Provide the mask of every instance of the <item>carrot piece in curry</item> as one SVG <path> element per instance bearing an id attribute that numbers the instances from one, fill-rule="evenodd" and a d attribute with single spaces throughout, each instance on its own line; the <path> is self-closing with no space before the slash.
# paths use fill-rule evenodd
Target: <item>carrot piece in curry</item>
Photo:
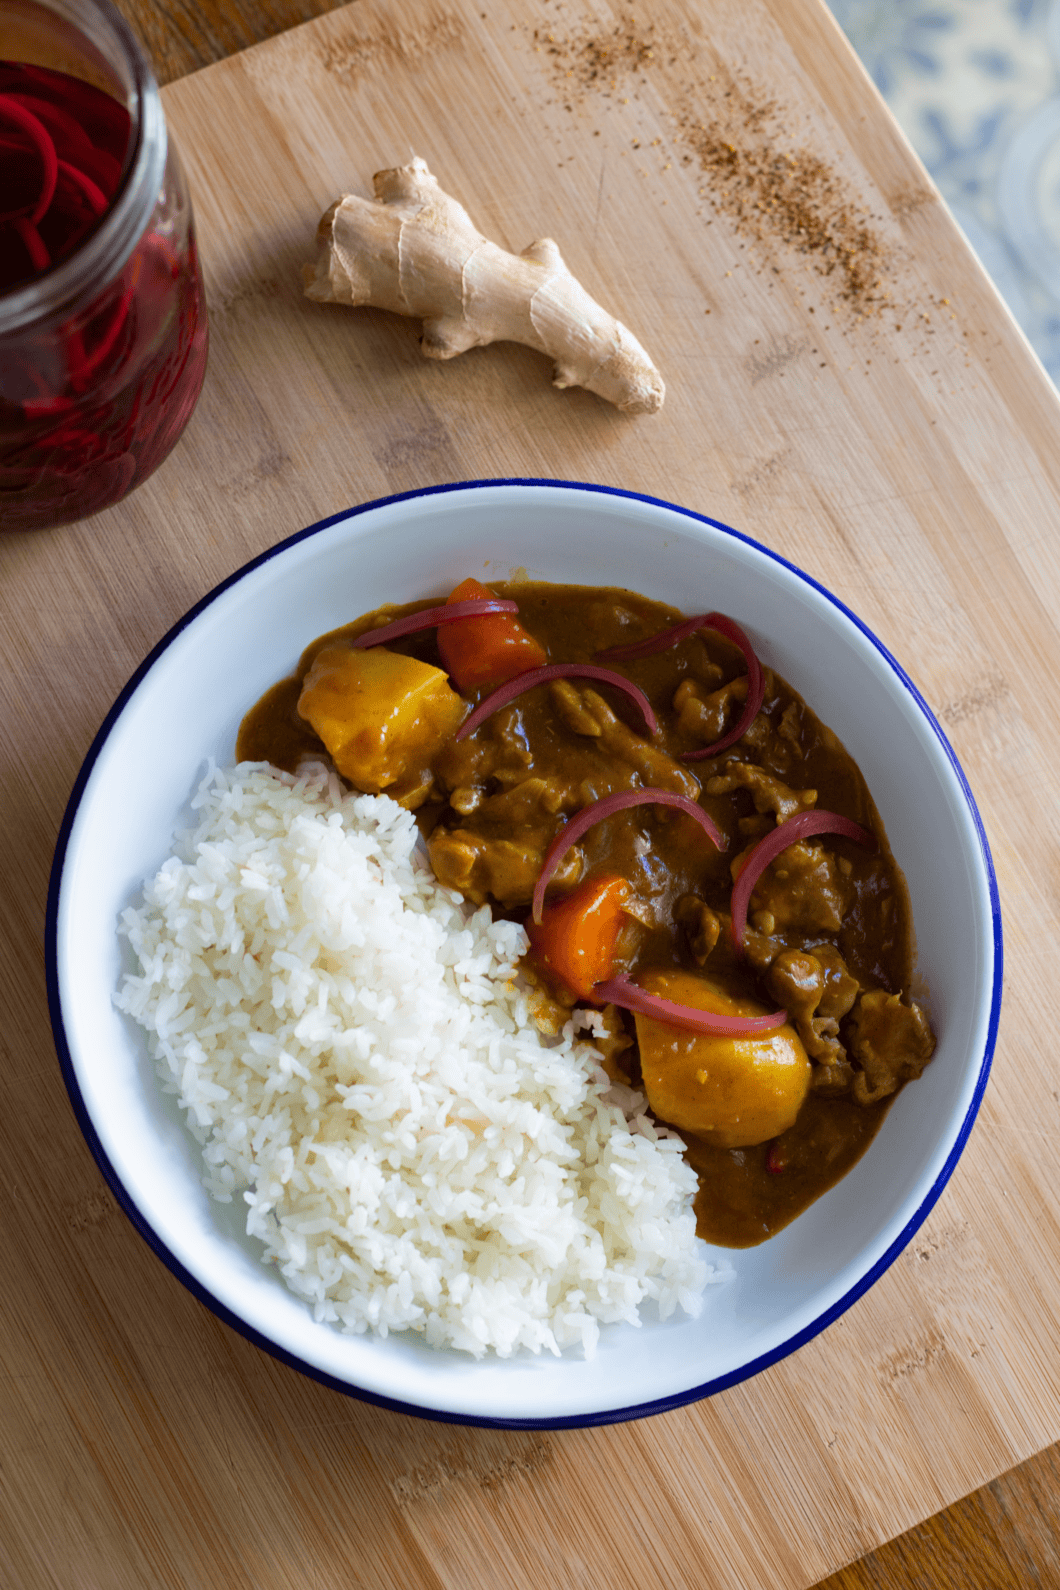
<path id="1" fill-rule="evenodd" d="M 437 645 L 443 666 L 461 692 L 503 683 L 525 671 L 546 665 L 548 659 L 545 651 L 514 616 L 506 614 L 492 614 L 478 618 L 465 619 L 460 624 L 442 625 L 437 631 Z M 469 577 L 450 594 L 448 603 L 491 598 L 495 594 L 479 581 Z"/>
<path id="2" fill-rule="evenodd" d="M 526 926 L 536 964 L 559 979 L 577 996 L 592 1001 L 594 984 L 610 977 L 616 942 L 622 923 L 624 903 L 629 893 L 628 882 L 615 874 L 587 879 L 571 893 L 544 910 L 540 924 L 528 921 Z"/>

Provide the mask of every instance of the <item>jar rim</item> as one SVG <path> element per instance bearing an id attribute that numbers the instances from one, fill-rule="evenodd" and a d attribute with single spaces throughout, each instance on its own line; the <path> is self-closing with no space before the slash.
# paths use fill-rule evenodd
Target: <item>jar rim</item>
<path id="1" fill-rule="evenodd" d="M 73 253 L 31 280 L 0 294 L 0 335 L 27 327 L 100 290 L 126 263 L 147 226 L 163 185 L 167 154 L 167 132 L 157 81 L 135 34 L 111 0 L 31 0 L 36 9 L 50 11 L 63 18 L 113 62 L 117 53 L 129 76 L 130 146 L 122 182 L 113 203 L 89 237 Z"/>

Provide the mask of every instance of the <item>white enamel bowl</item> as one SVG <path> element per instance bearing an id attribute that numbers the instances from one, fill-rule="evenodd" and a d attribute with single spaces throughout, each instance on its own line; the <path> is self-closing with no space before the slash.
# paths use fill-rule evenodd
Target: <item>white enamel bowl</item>
<path id="1" fill-rule="evenodd" d="M 1001 929 L 990 855 L 972 797 L 945 737 L 909 679 L 863 624 L 815 582 L 762 547 L 709 519 L 641 496 L 549 482 L 487 482 L 419 493 L 358 508 L 290 538 L 223 583 L 168 634 L 126 687 L 99 733 L 73 791 L 57 850 L 48 913 L 48 963 L 55 1038 L 72 1100 L 92 1151 L 122 1207 L 165 1264 L 210 1308 L 254 1342 L 333 1387 L 400 1410 L 451 1420 L 533 1427 L 588 1424 L 644 1416 L 708 1395 L 761 1370 L 820 1332 L 875 1282 L 926 1217 L 951 1173 L 971 1127 L 988 1073 L 1001 999 Z M 901 1093 L 868 1153 L 842 1182 L 769 1243 L 734 1256 L 736 1279 L 708 1290 L 702 1317 L 606 1328 L 596 1358 L 483 1360 L 429 1350 L 415 1337 L 353 1338 L 318 1323 L 260 1259 L 241 1229 L 239 1209 L 212 1204 L 201 1187 L 195 1146 L 159 1089 L 138 1030 L 112 1006 L 123 962 L 115 924 L 166 855 L 208 758 L 230 762 L 241 715 L 268 685 L 290 670 L 308 640 L 384 602 L 443 595 L 466 575 L 504 579 L 516 571 L 554 582 L 621 585 L 692 611 L 727 611 L 746 628 L 764 660 L 792 683 L 847 746 L 866 775 L 911 892 L 922 980 L 940 1043 L 924 1077 Z"/>

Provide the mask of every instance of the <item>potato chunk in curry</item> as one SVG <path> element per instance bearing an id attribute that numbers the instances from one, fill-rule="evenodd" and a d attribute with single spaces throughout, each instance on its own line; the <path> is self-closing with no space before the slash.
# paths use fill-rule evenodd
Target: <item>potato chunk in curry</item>
<path id="1" fill-rule="evenodd" d="M 676 1128 L 693 1132 L 705 1142 L 724 1148 L 741 1148 L 766 1142 L 792 1127 L 810 1089 L 811 1063 L 795 1029 L 788 1023 L 761 1034 L 745 1036 L 710 1035 L 682 1029 L 638 1012 L 635 1019 L 644 1087 L 653 1112 Z M 722 1016 L 753 1017 L 769 1013 L 753 1000 L 732 998 L 703 977 L 681 970 L 659 970 L 643 972 L 636 981 L 650 994 Z"/>
<path id="2" fill-rule="evenodd" d="M 450 688 L 446 675 L 437 667 L 383 648 L 357 649 L 335 642 L 318 651 L 306 675 L 298 701 L 298 712 L 310 723 L 327 750 L 339 773 L 358 789 L 376 794 L 402 783 L 414 791 L 425 784 L 424 795 L 430 787 L 429 761 L 456 731 L 467 712 L 465 701 Z"/>

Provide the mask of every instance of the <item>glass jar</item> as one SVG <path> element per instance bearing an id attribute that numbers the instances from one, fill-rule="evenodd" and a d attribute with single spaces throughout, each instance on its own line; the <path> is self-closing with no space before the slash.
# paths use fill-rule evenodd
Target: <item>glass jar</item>
<path id="1" fill-rule="evenodd" d="M 206 369 L 208 328 L 190 201 L 175 150 L 169 141 L 156 82 L 131 30 L 109 0 L 0 0 L 0 174 L 0 262 L 0 530 L 42 529 L 77 520 L 115 503 L 150 475 L 175 445 L 195 406 Z"/>

